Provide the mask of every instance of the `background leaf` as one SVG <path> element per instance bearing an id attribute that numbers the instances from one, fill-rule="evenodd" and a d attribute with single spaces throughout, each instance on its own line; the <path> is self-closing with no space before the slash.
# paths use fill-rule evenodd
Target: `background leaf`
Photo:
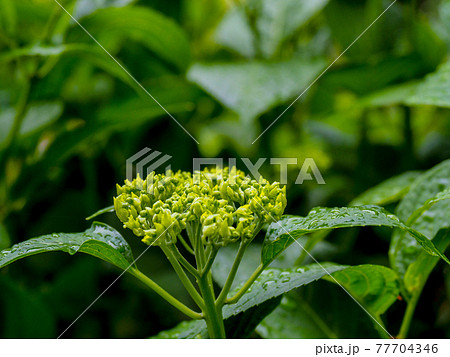
<path id="1" fill-rule="evenodd" d="M 109 7 L 122 7 L 136 2 L 136 0 L 98 0 L 94 1 L 90 0 L 77 0 L 74 8 L 73 15 L 77 20 L 94 12 L 99 9 Z"/>
<path id="2" fill-rule="evenodd" d="M 378 205 L 383 206 L 398 201 L 405 196 L 414 180 L 421 174 L 417 171 L 409 171 L 384 181 L 361 194 L 353 200 L 350 204 L 355 206 L 366 205 Z"/>
<path id="3" fill-rule="evenodd" d="M 20 130 L 19 136 L 24 137 L 39 131 L 57 120 L 61 115 L 63 110 L 63 106 L 61 102 L 42 102 L 40 103 L 32 103 L 29 107 L 27 111 Z M 11 108 L 0 113 L 0 148 L 2 147 L 12 127 L 15 113 L 15 109 Z"/>
<path id="4" fill-rule="evenodd" d="M 439 259 L 422 252 L 414 262 L 408 266 L 407 270 L 404 276 L 404 284 L 406 289 L 409 294 L 420 294 L 431 272 L 439 261 Z M 442 251 L 445 251 L 450 243 L 450 229 L 441 229 L 433 239 L 434 244 Z"/>
<path id="5" fill-rule="evenodd" d="M 112 7 L 101 9 L 86 17 L 81 20 L 81 24 L 101 43 L 105 37 L 117 39 L 137 41 L 146 47 L 157 55 L 180 69 L 184 70 L 189 62 L 190 52 L 190 45 L 184 32 L 173 20 L 154 10 L 146 7 L 131 6 L 127 7 L 119 8 Z M 75 39 L 84 39 L 91 41 L 83 31 L 78 26 L 74 26 L 69 33 L 68 37 L 71 42 Z"/>
<path id="6" fill-rule="evenodd" d="M 49 306 L 43 300 L 38 293 L 27 290 L 12 279 L 6 276 L 0 276 L 0 290 L 3 294 L 0 294 L 0 311 L 2 311 L 4 329 L 3 334 L 4 338 L 54 338 L 56 334 L 56 327 L 55 318 Z"/>
<path id="7" fill-rule="evenodd" d="M 414 94 L 406 100 L 406 103 L 410 105 L 432 105 L 449 108 L 450 106 L 450 90 L 448 84 L 450 76 L 450 62 L 446 62 L 439 67 L 437 71 L 427 76 L 424 81 L 417 86 Z"/>
<path id="8" fill-rule="evenodd" d="M 252 16 L 256 17 L 256 22 L 255 27 L 258 33 L 260 51 L 263 57 L 269 58 L 276 54 L 280 47 L 286 39 L 293 35 L 297 30 L 313 16 L 321 10 L 328 2 L 328 0 L 305 0 L 301 1 L 291 0 L 264 0 L 260 1 L 254 1 L 250 5 L 250 11 Z"/>
<path id="9" fill-rule="evenodd" d="M 11 243 L 9 235 L 4 225 L 0 223 L 0 250 L 8 247 L 12 244 Z"/>
<path id="10" fill-rule="evenodd" d="M 439 164 L 421 175 L 413 184 L 408 193 L 398 205 L 396 211 L 397 216 L 403 221 L 407 221 L 414 211 L 422 207 L 426 200 L 427 200 L 450 186 L 450 159 Z M 408 265 L 415 261 L 420 253 L 420 248 L 416 240 L 404 231 L 395 231 L 392 238 L 389 253 L 391 265 L 402 277 L 406 270 Z M 450 200 L 444 200 L 435 204 L 416 220 L 412 226 L 413 228 L 428 237 L 434 237 L 438 230 L 449 226 L 450 222 L 448 213 L 450 210 Z"/>
<path id="11" fill-rule="evenodd" d="M 371 315 L 378 317 L 386 311 L 396 300 L 400 293 L 398 277 L 394 271 L 386 267 L 378 265 L 360 265 L 350 267 L 342 271 L 337 272 L 332 275 L 347 291 L 365 307 Z M 335 283 L 334 279 L 325 276 L 324 279 Z"/>
<path id="12" fill-rule="evenodd" d="M 188 73 L 188 78 L 219 100 L 222 104 L 238 113 L 243 121 L 249 121 L 273 107 L 299 94 L 315 77 L 324 66 L 325 62 L 320 60 L 312 61 L 306 61 L 296 58 L 290 60 L 277 62 L 246 62 L 227 64 L 196 64 L 191 67 Z"/>

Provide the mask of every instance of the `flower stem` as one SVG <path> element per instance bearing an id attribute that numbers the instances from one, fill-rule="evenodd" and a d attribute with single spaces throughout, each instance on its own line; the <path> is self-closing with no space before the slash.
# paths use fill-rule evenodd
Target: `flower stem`
<path id="1" fill-rule="evenodd" d="M 177 274 L 183 285 L 197 305 L 202 309 L 204 304 L 203 300 L 188 277 L 178 261 L 174 255 L 170 248 L 169 248 L 164 245 L 160 245 L 163 251 Z"/>
<path id="2" fill-rule="evenodd" d="M 400 331 L 397 337 L 398 338 L 406 338 L 410 327 L 415 310 L 417 304 L 420 296 L 421 290 L 421 289 L 417 292 L 416 292 L 408 302 L 406 310 L 401 326 Z"/>
<path id="3" fill-rule="evenodd" d="M 240 246 L 228 276 L 223 288 L 217 300 L 217 305 L 219 306 L 223 306 L 223 304 L 229 292 L 235 277 L 241 261 L 245 252 L 245 250 L 247 246 L 247 244 L 242 241 L 241 240 Z"/>
<path id="4" fill-rule="evenodd" d="M 210 271 L 208 274 L 203 276 L 198 280 L 198 284 L 204 301 L 204 306 L 203 313 L 207 325 L 209 337 L 215 339 L 221 339 L 226 337 L 223 318 L 222 313 L 222 307 L 216 306 L 215 301 L 215 297 L 213 287 L 210 281 Z"/>
<path id="5" fill-rule="evenodd" d="M 247 281 L 234 296 L 230 298 L 225 300 L 225 303 L 229 304 L 233 304 L 237 302 L 245 293 L 250 287 L 262 272 L 265 268 L 266 266 L 262 264 L 261 263 L 258 267 L 250 277 Z"/>
<path id="6" fill-rule="evenodd" d="M 184 266 L 184 268 L 196 278 L 198 278 L 199 274 L 199 273 L 184 257 L 179 251 L 175 245 L 169 247 L 178 261 Z"/>
<path id="7" fill-rule="evenodd" d="M 193 319 L 198 319 L 202 318 L 202 314 L 196 312 L 192 310 L 178 300 L 174 297 L 152 280 L 144 274 L 135 268 L 130 268 L 129 272 L 149 287 L 164 299 L 170 304 L 189 317 Z"/>

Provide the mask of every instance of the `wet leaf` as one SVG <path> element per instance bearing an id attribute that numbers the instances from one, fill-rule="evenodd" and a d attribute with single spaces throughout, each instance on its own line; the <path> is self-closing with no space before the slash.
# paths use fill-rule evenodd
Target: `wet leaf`
<path id="1" fill-rule="evenodd" d="M 415 262 L 408 266 L 407 270 L 404 277 L 404 284 L 408 293 L 412 294 L 420 294 L 431 272 L 439 261 L 439 259 L 422 252 L 418 257 Z M 450 229 L 441 229 L 433 239 L 433 243 L 442 251 L 445 251 L 450 243 Z"/>
<path id="2" fill-rule="evenodd" d="M 254 282 L 249 290 L 239 299 L 237 303 L 230 305 L 225 305 L 223 309 L 223 317 L 226 319 L 244 312 L 269 300 L 277 297 L 287 292 L 315 281 L 330 273 L 331 274 L 340 270 L 346 269 L 348 267 L 330 263 L 324 263 L 320 265 L 314 264 L 307 266 L 290 269 L 266 269 Z M 184 322 L 173 329 L 159 334 L 154 338 L 186 338 L 207 337 L 206 324 L 202 321 L 193 321 L 188 323 Z M 230 293 L 231 297 L 238 289 Z"/>
<path id="3" fill-rule="evenodd" d="M 450 160 L 446 160 L 423 174 L 412 184 L 410 190 L 399 204 L 396 210 L 396 215 L 403 221 L 407 222 L 416 210 L 422 210 L 422 207 L 428 199 L 432 198 L 440 192 L 450 187 Z M 394 231 L 389 251 L 391 265 L 401 276 L 405 273 L 408 266 L 416 260 L 421 251 L 419 244 L 411 235 L 404 231 Z M 414 230 L 418 231 L 427 237 L 434 237 L 441 228 L 449 227 L 450 223 L 450 200 L 443 200 L 436 203 L 425 211 L 411 223 Z"/>
<path id="4" fill-rule="evenodd" d="M 382 226 L 394 228 L 398 228 L 411 234 L 414 238 L 429 254 L 439 256 L 450 264 L 450 262 L 433 244 L 428 238 L 416 230 L 408 227 L 403 223 L 394 215 L 377 206 L 360 206 L 356 207 L 326 208 L 315 208 L 305 217 L 289 216 L 285 216 L 278 222 L 272 223 L 269 227 L 263 246 L 262 255 L 262 264 L 267 265 L 298 238 L 306 234 L 328 229 L 356 227 L 363 226 Z"/>
<path id="5" fill-rule="evenodd" d="M 11 247 L 0 252 L 0 268 L 20 259 L 37 254 L 54 251 L 62 251 L 72 255 L 78 252 L 89 254 L 115 265 L 124 270 L 128 269 L 134 260 L 132 254 L 131 249 L 128 244 L 116 230 L 106 224 L 94 222 L 90 228 L 84 232 L 80 233 L 63 233 L 46 235 L 19 243 Z"/>

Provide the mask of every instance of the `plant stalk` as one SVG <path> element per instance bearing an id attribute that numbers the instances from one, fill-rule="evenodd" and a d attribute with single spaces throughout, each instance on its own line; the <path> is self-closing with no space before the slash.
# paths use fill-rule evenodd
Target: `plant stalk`
<path id="1" fill-rule="evenodd" d="M 258 267 L 250 277 L 247 281 L 234 296 L 230 298 L 225 300 L 225 303 L 229 304 L 233 304 L 237 302 L 245 293 L 259 276 L 263 271 L 266 267 L 264 264 L 260 264 Z"/>
<path id="2" fill-rule="evenodd" d="M 203 299 L 197 291 L 191 281 L 188 277 L 178 261 L 171 250 L 171 249 L 163 245 L 160 246 L 177 274 L 183 285 L 197 305 L 202 309 L 204 304 Z"/>
<path id="3" fill-rule="evenodd" d="M 400 331 L 397 337 L 398 338 L 402 339 L 407 337 L 412 320 L 412 319 L 414 315 L 415 309 L 420 297 L 421 291 L 423 289 L 419 289 L 412 297 L 408 302 L 406 310 L 400 329 Z"/>
<path id="4" fill-rule="evenodd" d="M 193 319 L 199 319 L 203 317 L 202 314 L 196 312 L 192 310 L 178 300 L 174 297 L 152 280 L 144 274 L 135 268 L 130 268 L 129 272 L 150 288 L 164 299 L 170 304 L 189 317 Z"/>
<path id="5" fill-rule="evenodd" d="M 198 280 L 198 284 L 204 301 L 204 306 L 203 313 L 208 330 L 209 337 L 213 339 L 222 339 L 226 338 L 224 323 L 222 313 L 222 307 L 216 306 L 215 301 L 215 297 L 213 287 L 210 282 L 210 271 L 207 275 L 203 276 Z"/>
<path id="6" fill-rule="evenodd" d="M 241 261 L 245 252 L 245 250 L 247 246 L 247 244 L 242 241 L 241 242 L 240 246 L 228 276 L 223 288 L 217 300 L 217 305 L 221 307 L 226 299 L 231 287 L 235 277 Z"/>

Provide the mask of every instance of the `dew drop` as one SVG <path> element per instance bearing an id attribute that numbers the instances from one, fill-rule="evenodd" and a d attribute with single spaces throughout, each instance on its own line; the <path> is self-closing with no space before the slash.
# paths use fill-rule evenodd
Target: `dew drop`
<path id="1" fill-rule="evenodd" d="M 266 281 L 263 285 L 263 289 L 266 289 L 271 285 L 275 283 L 275 281 L 271 280 Z"/>

